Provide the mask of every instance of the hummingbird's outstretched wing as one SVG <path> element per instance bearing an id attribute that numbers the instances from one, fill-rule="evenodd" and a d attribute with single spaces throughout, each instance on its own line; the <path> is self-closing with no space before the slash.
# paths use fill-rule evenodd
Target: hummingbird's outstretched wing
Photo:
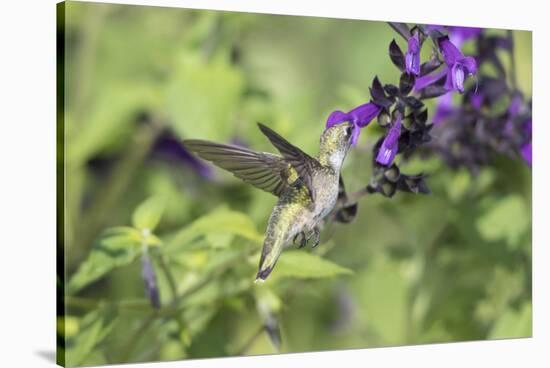
<path id="1" fill-rule="evenodd" d="M 312 200 L 315 200 L 312 185 L 312 175 L 315 169 L 321 166 L 317 160 L 290 143 L 280 135 L 261 123 L 257 123 L 262 132 L 279 151 L 287 162 L 291 164 L 296 171 L 301 180 L 309 190 Z"/>
<path id="2" fill-rule="evenodd" d="M 184 147 L 197 154 L 204 159 L 210 161 L 221 168 L 229 171 L 234 175 L 242 180 L 274 195 L 279 196 L 292 181 L 297 179 L 297 175 L 291 167 L 291 166 L 283 157 L 269 153 L 253 151 L 245 148 L 232 145 L 221 144 L 203 140 L 183 140 Z"/>

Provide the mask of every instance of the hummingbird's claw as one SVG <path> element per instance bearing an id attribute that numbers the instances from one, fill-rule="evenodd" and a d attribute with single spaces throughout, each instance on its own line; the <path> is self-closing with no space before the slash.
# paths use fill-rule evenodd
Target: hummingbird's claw
<path id="1" fill-rule="evenodd" d="M 318 244 L 319 246 L 320 240 L 320 231 L 318 227 L 316 225 L 313 230 L 314 241 L 312 245 L 312 248 L 315 248 Z"/>
<path id="2" fill-rule="evenodd" d="M 301 236 L 299 246 L 297 247 L 301 248 L 304 247 L 307 243 L 308 239 L 306 236 L 305 231 L 304 233 L 303 231 L 296 234 L 293 240 L 293 243 L 296 244 L 296 242 L 299 236 Z"/>

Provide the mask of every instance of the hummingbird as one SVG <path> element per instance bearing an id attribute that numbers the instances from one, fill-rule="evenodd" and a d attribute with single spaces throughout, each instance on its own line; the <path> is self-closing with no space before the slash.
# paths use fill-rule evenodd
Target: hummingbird
<path id="1" fill-rule="evenodd" d="M 246 148 L 203 140 L 191 139 L 183 141 L 184 147 L 219 167 L 228 171 L 245 182 L 277 196 L 278 200 L 269 217 L 261 254 L 256 281 L 265 281 L 272 271 L 284 248 L 300 239 L 300 247 L 304 247 L 313 236 L 313 248 L 320 243 L 320 229 L 325 219 L 332 211 L 343 193 L 343 184 L 340 174 L 343 162 L 351 145 L 351 139 L 354 126 L 349 123 L 338 124 L 326 129 L 321 135 L 319 153 L 317 157 L 312 157 L 263 124 L 258 123 L 259 128 L 280 153 L 280 155 L 264 152 L 259 152 Z"/>

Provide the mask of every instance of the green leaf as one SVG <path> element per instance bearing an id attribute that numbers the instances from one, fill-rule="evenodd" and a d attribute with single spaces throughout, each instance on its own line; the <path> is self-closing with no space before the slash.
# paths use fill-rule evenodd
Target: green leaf
<path id="1" fill-rule="evenodd" d="M 95 310 L 85 315 L 81 320 L 79 324 L 79 331 L 75 338 L 69 342 L 69 347 L 66 351 L 66 366 L 78 366 L 86 363 L 88 358 L 94 349 L 109 333 L 112 329 L 115 321 L 109 313 L 103 308 Z"/>
<path id="2" fill-rule="evenodd" d="M 190 137 L 207 138 L 213 140 L 224 140 L 228 138 L 234 129 L 232 118 L 240 102 L 244 84 L 243 76 L 239 70 L 233 67 L 226 60 L 215 60 L 205 64 L 199 55 L 187 54 L 178 62 L 177 67 L 167 94 L 167 112 L 175 130 L 182 137 Z"/>
<path id="3" fill-rule="evenodd" d="M 484 215 L 480 217 L 476 224 L 477 229 L 485 240 L 492 241 L 505 240 L 510 248 L 516 248 L 520 243 L 521 238 L 528 229 L 530 223 L 531 217 L 522 198 L 518 195 L 513 195 L 504 198 L 493 203 Z"/>
<path id="4" fill-rule="evenodd" d="M 286 251 L 281 255 L 275 267 L 271 278 L 275 279 L 276 278 L 287 277 L 308 279 L 311 278 L 322 278 L 333 277 L 345 274 L 350 274 L 354 272 L 351 270 L 336 264 L 311 253 L 308 253 L 302 250 Z"/>
<path id="5" fill-rule="evenodd" d="M 230 210 L 224 207 L 221 207 L 196 220 L 175 235 L 166 246 L 166 251 L 171 252 L 177 252 L 182 250 L 194 240 L 200 237 L 207 236 L 209 242 L 218 245 L 223 245 L 230 240 L 225 235 L 230 234 L 234 235 L 257 242 L 263 241 L 263 236 L 258 233 L 250 217 L 240 212 Z"/>
<path id="6" fill-rule="evenodd" d="M 368 329 L 381 338 L 380 344 L 396 344 L 403 343 L 405 338 L 407 325 L 406 317 L 408 308 L 407 301 L 408 290 L 407 285 L 407 280 L 403 274 L 399 264 L 384 256 L 380 255 L 373 259 L 366 270 L 354 278 L 353 283 L 354 292 L 358 297 L 358 302 L 363 315 L 367 317 Z"/>
<path id="7" fill-rule="evenodd" d="M 138 112 L 158 105 L 159 97 L 154 89 L 144 83 L 121 83 L 103 88 L 96 101 L 92 104 L 90 112 L 85 115 L 83 121 L 75 121 L 69 114 L 67 124 L 68 134 L 66 159 L 77 165 L 82 164 L 89 158 L 99 153 L 111 150 L 128 141 L 127 137 L 132 134 Z"/>
<path id="8" fill-rule="evenodd" d="M 73 294 L 90 283 L 98 279 L 113 269 L 122 266 L 129 264 L 134 261 L 141 252 L 140 242 L 141 236 L 138 230 L 126 226 L 107 229 L 93 247 L 87 259 L 82 263 L 77 271 L 72 277 L 68 285 L 68 292 Z"/>
<path id="9" fill-rule="evenodd" d="M 489 334 L 488 338 L 491 339 L 507 338 L 530 337 L 532 334 L 532 308 L 531 303 L 524 303 L 519 311 L 510 308 L 496 321 Z"/>
<path id="10" fill-rule="evenodd" d="M 164 208 L 164 202 L 161 198 L 157 196 L 158 197 L 152 197 L 146 200 L 139 205 L 135 210 L 132 216 L 132 223 L 134 227 L 141 229 L 147 229 L 153 231 L 156 227 L 160 221 Z"/>

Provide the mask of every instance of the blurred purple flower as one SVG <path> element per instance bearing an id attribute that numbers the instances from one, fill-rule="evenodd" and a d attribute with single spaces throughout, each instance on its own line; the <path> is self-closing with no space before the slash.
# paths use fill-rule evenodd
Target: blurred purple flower
<path id="1" fill-rule="evenodd" d="M 446 30 L 448 31 L 449 39 L 456 47 L 460 48 L 464 42 L 472 38 L 476 37 L 482 32 L 482 28 L 472 27 L 450 26 L 432 25 L 428 25 L 425 27 L 429 30 L 436 30 L 444 32 Z"/>
<path id="2" fill-rule="evenodd" d="M 401 131 L 401 117 L 399 113 L 396 119 L 382 143 L 380 147 L 376 158 L 376 162 L 380 164 L 385 166 L 389 166 L 393 161 L 398 150 L 398 144 L 399 138 Z"/>
<path id="3" fill-rule="evenodd" d="M 345 122 L 349 122 L 353 124 L 353 129 L 351 141 L 352 145 L 356 145 L 361 128 L 366 126 L 381 112 L 381 107 L 372 102 L 368 102 L 353 109 L 347 113 L 337 110 L 331 113 L 326 122 L 326 128 L 329 128 L 337 124 Z"/>
<path id="4" fill-rule="evenodd" d="M 152 152 L 153 155 L 157 155 L 169 160 L 178 161 L 191 168 L 200 175 L 205 178 L 211 179 L 213 176 L 212 169 L 194 156 L 183 146 L 180 139 L 179 139 L 169 132 L 167 132 L 159 136 L 153 147 Z"/>
<path id="5" fill-rule="evenodd" d="M 475 110 L 479 111 L 485 99 L 484 95 L 480 93 L 472 93 L 470 96 L 470 103 Z"/>
<path id="6" fill-rule="evenodd" d="M 433 119 L 433 124 L 436 125 L 440 124 L 444 120 L 454 112 L 453 105 L 452 93 L 447 93 L 438 98 L 436 108 Z"/>
<path id="7" fill-rule="evenodd" d="M 450 26 L 448 28 L 450 41 L 455 45 L 460 48 L 464 42 L 472 38 L 477 37 L 481 33 L 482 29 L 474 27 L 470 27 Z"/>
<path id="8" fill-rule="evenodd" d="M 148 253 L 144 252 L 142 256 L 142 275 L 145 285 L 146 292 L 153 307 L 158 310 L 160 307 L 160 300 L 155 271 L 153 267 L 151 259 Z"/>
<path id="9" fill-rule="evenodd" d="M 523 158 L 529 165 L 530 166 L 532 166 L 532 119 L 530 118 L 526 120 L 522 127 L 524 134 L 528 137 L 525 142 L 520 148 L 520 153 Z"/>
<path id="10" fill-rule="evenodd" d="M 407 73 L 411 73 L 417 76 L 420 74 L 420 46 L 419 35 L 417 31 L 414 35 L 409 38 L 408 43 L 408 48 L 407 52 L 405 56 L 405 68 Z"/>
<path id="11" fill-rule="evenodd" d="M 477 73 L 477 64 L 474 58 L 469 56 L 464 56 L 456 46 L 452 44 L 449 37 L 445 36 L 438 39 L 438 44 L 446 65 L 447 67 L 447 78 L 444 86 L 449 90 L 456 90 L 461 93 L 464 92 L 464 84 L 465 78 L 469 75 L 473 75 Z"/>
<path id="12" fill-rule="evenodd" d="M 530 140 L 529 142 L 523 145 L 520 150 L 521 155 L 526 162 L 527 162 L 529 166 L 532 166 L 532 143 Z"/>

